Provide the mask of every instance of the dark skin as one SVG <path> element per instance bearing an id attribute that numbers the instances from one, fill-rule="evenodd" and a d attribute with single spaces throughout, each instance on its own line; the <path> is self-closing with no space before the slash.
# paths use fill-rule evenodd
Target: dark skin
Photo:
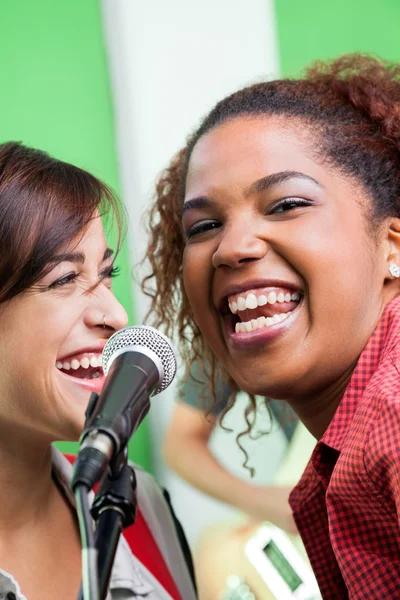
<path id="1" fill-rule="evenodd" d="M 390 263 L 400 264 L 400 221 L 396 218 L 387 218 L 373 228 L 368 217 L 371 213 L 371 198 L 360 183 L 344 175 L 315 154 L 315 135 L 300 121 L 265 117 L 261 118 L 237 118 L 210 131 L 197 142 L 190 159 L 182 221 L 187 240 L 183 261 L 184 284 L 196 321 L 216 355 L 241 388 L 250 393 L 287 400 L 313 435 L 319 440 L 329 424 L 348 384 L 355 366 L 385 307 L 400 292 L 400 283 L 387 271 Z M 233 316 L 226 306 L 240 294 L 267 294 L 271 291 L 298 292 L 300 297 L 289 316 L 267 334 L 256 332 L 237 334 L 230 324 Z M 242 320 L 249 319 L 241 312 Z"/>

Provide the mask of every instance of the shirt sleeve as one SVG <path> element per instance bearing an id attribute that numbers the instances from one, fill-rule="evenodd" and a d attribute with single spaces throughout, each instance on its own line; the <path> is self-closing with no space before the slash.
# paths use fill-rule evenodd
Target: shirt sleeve
<path id="1" fill-rule="evenodd" d="M 210 412 L 213 416 L 217 416 L 224 410 L 228 403 L 232 391 L 231 386 L 222 379 L 216 379 L 216 393 L 217 401 L 215 405 L 213 396 L 210 376 L 204 370 L 200 364 L 194 363 L 191 368 L 187 379 L 182 382 L 178 390 L 178 394 L 179 400 L 193 407 L 206 412 Z"/>

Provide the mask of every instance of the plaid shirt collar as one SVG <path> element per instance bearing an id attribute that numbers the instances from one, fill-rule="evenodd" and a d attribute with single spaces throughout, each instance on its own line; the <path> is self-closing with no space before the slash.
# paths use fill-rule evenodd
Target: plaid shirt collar
<path id="1" fill-rule="evenodd" d="M 400 297 L 397 297 L 387 305 L 378 323 L 376 328 L 360 356 L 348 386 L 336 412 L 331 422 L 317 445 L 323 444 L 339 452 L 342 448 L 359 402 L 368 383 L 380 363 L 398 341 L 400 336 Z"/>

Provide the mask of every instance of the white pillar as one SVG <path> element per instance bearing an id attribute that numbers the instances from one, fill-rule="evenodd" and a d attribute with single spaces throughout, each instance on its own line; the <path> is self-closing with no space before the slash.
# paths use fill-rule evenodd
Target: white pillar
<path id="1" fill-rule="evenodd" d="M 115 111 L 118 150 L 123 197 L 130 215 L 134 261 L 142 257 L 146 244 L 146 238 L 140 220 L 152 194 L 156 176 L 183 144 L 186 137 L 219 99 L 245 85 L 260 80 L 277 76 L 278 64 L 273 0 L 103 0 L 103 16 Z M 159 454 L 160 441 L 173 403 L 174 388 L 152 401 L 151 425 L 156 473 L 161 481 L 170 488 L 176 484 L 164 467 Z M 140 292 L 135 282 L 134 296 L 137 316 L 141 321 L 148 307 L 147 300 Z"/>

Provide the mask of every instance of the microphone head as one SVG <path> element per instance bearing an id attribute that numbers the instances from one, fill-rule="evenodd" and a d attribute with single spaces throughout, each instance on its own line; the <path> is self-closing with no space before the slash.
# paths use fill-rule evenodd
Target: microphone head
<path id="1" fill-rule="evenodd" d="M 168 338 L 156 329 L 150 326 L 131 326 L 122 329 L 113 334 L 109 339 L 104 347 L 102 354 L 102 367 L 106 376 L 116 355 L 132 350 L 139 351 L 142 347 L 145 355 L 149 350 L 156 355 L 162 365 L 163 371 L 163 377 L 153 394 L 153 396 L 165 390 L 173 380 L 177 370 L 175 355 L 170 342 Z"/>

